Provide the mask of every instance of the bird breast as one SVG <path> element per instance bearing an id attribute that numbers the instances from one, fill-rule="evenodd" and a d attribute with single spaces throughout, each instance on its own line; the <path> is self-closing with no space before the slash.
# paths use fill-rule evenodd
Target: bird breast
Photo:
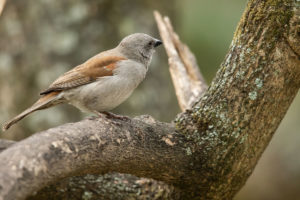
<path id="1" fill-rule="evenodd" d="M 112 109 L 116 107 L 126 100 L 132 93 L 133 91 L 145 77 L 147 70 L 145 65 L 133 61 L 125 60 L 119 62 L 117 67 L 114 72 L 114 76 L 107 76 L 98 78 L 95 82 L 75 88 L 65 92 L 64 96 L 67 101 L 71 104 L 85 112 L 102 111 L 107 111 Z"/>

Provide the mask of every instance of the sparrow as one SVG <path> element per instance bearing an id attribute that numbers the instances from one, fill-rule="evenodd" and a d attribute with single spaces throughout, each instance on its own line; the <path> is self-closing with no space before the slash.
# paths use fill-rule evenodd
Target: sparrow
<path id="1" fill-rule="evenodd" d="M 145 77 L 147 71 L 156 47 L 162 44 L 160 40 L 143 33 L 135 33 L 124 38 L 116 48 L 99 53 L 82 64 L 77 66 L 64 74 L 57 79 L 45 90 L 40 93 L 40 99 L 30 107 L 3 125 L 2 129 L 5 131 L 13 125 L 28 115 L 38 110 L 46 109 L 63 103 L 67 103 L 72 105 L 84 112 L 94 113 L 99 115 L 103 114 L 113 116 L 114 114 L 106 112 L 116 107 L 126 100 Z"/>

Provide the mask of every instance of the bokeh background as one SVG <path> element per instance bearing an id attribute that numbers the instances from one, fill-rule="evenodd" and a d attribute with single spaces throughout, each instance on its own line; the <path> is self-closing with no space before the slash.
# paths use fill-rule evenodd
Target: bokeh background
<path id="1" fill-rule="evenodd" d="M 170 16 L 176 30 L 196 55 L 200 67 L 207 81 L 211 82 L 227 51 L 237 24 L 246 5 L 246 0 L 159 0 L 133 0 L 129 1 L 115 0 L 66 0 L 62 1 L 44 0 L 8 0 L 0 19 L 0 120 L 1 124 L 31 105 L 38 97 L 38 93 L 49 85 L 55 78 L 99 52 L 116 46 L 123 37 L 133 32 L 144 32 L 159 37 L 155 22 L 152 13 L 155 8 L 163 14 Z M 244 187 L 235 198 L 235 200 L 295 200 L 300 199 L 300 94 L 298 94 L 267 149 L 264 153 L 255 170 Z M 126 102 L 117 108 L 114 112 L 131 116 L 149 114 L 162 121 L 171 121 L 179 110 L 168 70 L 167 59 L 164 49 L 160 48 L 155 55 L 146 79 Z M 65 123 L 78 121 L 89 116 L 68 105 L 63 105 L 33 114 L 3 134 L 0 131 L 0 138 L 20 140 L 36 132 L 60 125 Z"/>

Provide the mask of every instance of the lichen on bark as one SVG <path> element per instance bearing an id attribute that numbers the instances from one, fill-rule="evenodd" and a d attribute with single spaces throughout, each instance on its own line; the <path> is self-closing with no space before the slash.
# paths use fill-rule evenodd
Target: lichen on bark
<path id="1" fill-rule="evenodd" d="M 260 156 L 267 145 L 299 88 L 299 58 L 290 48 L 286 41 L 290 28 L 290 22 L 293 16 L 297 15 L 298 8 L 293 0 L 275 1 L 254 0 L 249 2 L 236 31 L 228 53 L 205 95 L 201 98 L 193 109 L 182 114 L 176 121 L 176 126 L 179 131 L 185 134 L 187 138 L 194 141 L 194 145 L 188 147 L 192 153 L 200 154 L 202 159 L 206 160 L 205 164 L 200 166 L 203 176 L 210 177 L 210 182 L 203 181 L 201 186 L 210 188 L 209 190 L 205 189 L 199 193 L 206 194 L 203 198 L 230 198 L 242 187 L 254 168 Z"/>

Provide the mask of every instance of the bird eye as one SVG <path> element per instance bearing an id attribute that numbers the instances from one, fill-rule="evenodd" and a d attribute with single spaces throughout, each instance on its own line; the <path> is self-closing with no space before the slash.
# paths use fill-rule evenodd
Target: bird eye
<path id="1" fill-rule="evenodd" d="M 153 41 L 151 41 L 147 44 L 150 46 L 152 46 L 154 44 Z"/>

